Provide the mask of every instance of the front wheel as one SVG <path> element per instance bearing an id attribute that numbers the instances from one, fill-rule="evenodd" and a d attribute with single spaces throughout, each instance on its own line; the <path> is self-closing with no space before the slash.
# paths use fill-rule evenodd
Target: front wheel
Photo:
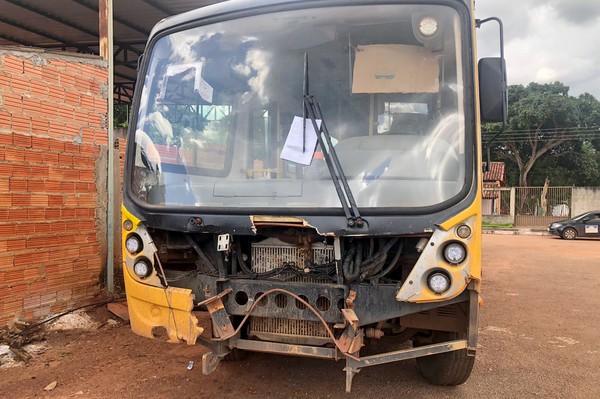
<path id="1" fill-rule="evenodd" d="M 567 228 L 563 230 L 562 234 L 562 238 L 569 240 L 572 240 L 576 238 L 577 236 L 577 232 L 575 229 L 571 228 Z"/>
<path id="2" fill-rule="evenodd" d="M 461 350 L 447 352 L 439 354 L 416 358 L 416 360 L 419 371 L 424 378 L 434 385 L 453 386 L 463 384 L 469 377 L 474 366 L 475 356 L 468 356 L 466 348 Z M 433 339 L 434 343 L 456 340 L 465 338 L 461 334 L 449 332 L 441 332 L 433 331 Z"/>

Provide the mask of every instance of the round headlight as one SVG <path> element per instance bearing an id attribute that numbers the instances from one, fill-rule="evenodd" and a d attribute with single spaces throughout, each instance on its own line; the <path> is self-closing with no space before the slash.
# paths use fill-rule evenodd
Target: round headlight
<path id="1" fill-rule="evenodd" d="M 468 238 L 471 234 L 471 228 L 467 225 L 461 225 L 457 228 L 456 232 L 459 237 L 464 239 Z"/>
<path id="2" fill-rule="evenodd" d="M 458 243 L 451 243 L 445 247 L 443 254 L 446 261 L 452 264 L 458 264 L 462 262 L 466 257 L 466 249 L 462 244 Z"/>
<path id="3" fill-rule="evenodd" d="M 450 278 L 446 274 L 439 272 L 433 272 L 429 277 L 427 281 L 428 285 L 431 290 L 437 294 L 441 294 L 447 291 L 450 287 Z"/>
<path id="4" fill-rule="evenodd" d="M 141 240 L 138 236 L 134 235 L 132 235 L 127 238 L 125 243 L 127 251 L 131 253 L 132 254 L 136 254 L 140 252 L 142 248 L 142 244 Z"/>
<path id="5" fill-rule="evenodd" d="M 149 264 L 145 261 L 143 260 L 138 260 L 134 265 L 134 272 L 138 277 L 143 279 L 144 278 L 148 277 L 151 273 L 151 268 Z"/>
<path id="6" fill-rule="evenodd" d="M 435 19 L 431 17 L 423 17 L 419 22 L 419 30 L 422 35 L 427 37 L 432 36 L 437 32 L 438 28 L 438 21 Z"/>

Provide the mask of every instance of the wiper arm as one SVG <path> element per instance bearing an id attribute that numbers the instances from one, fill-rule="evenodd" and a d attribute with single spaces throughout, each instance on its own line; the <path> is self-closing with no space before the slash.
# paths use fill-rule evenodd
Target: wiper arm
<path id="1" fill-rule="evenodd" d="M 304 94 L 304 107 L 309 118 L 317 135 L 318 142 L 323 152 L 326 163 L 348 222 L 348 226 L 353 227 L 363 227 L 364 221 L 361 217 L 355 200 L 332 143 L 331 138 L 321 111 L 320 105 L 315 100 L 312 95 Z M 321 120 L 321 127 L 318 126 L 317 119 Z"/>

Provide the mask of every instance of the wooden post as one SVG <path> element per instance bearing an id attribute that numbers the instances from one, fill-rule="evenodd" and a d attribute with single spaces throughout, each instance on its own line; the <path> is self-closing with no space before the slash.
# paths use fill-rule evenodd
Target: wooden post
<path id="1" fill-rule="evenodd" d="M 115 212 L 114 165 L 114 132 L 113 128 L 114 110 L 113 106 L 114 102 L 113 90 L 114 84 L 113 27 L 113 0 L 99 0 L 99 44 L 101 57 L 108 62 L 108 115 L 107 119 L 108 137 L 108 143 L 107 200 L 108 204 L 107 209 L 107 234 L 106 285 L 107 289 L 110 293 L 114 293 L 114 224 Z"/>

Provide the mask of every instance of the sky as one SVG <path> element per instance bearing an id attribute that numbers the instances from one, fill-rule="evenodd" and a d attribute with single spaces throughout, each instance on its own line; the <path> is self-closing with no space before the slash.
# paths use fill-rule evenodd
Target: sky
<path id="1" fill-rule="evenodd" d="M 569 94 L 575 96 L 585 92 L 590 93 L 600 100 L 600 0 L 475 0 L 475 17 L 481 19 L 493 16 L 501 18 L 504 25 L 505 55 L 507 66 L 507 78 L 509 84 L 521 84 L 526 85 L 531 82 L 545 83 L 559 81 L 570 87 Z M 478 57 L 499 56 L 498 25 L 494 22 L 488 22 L 478 29 Z"/>

